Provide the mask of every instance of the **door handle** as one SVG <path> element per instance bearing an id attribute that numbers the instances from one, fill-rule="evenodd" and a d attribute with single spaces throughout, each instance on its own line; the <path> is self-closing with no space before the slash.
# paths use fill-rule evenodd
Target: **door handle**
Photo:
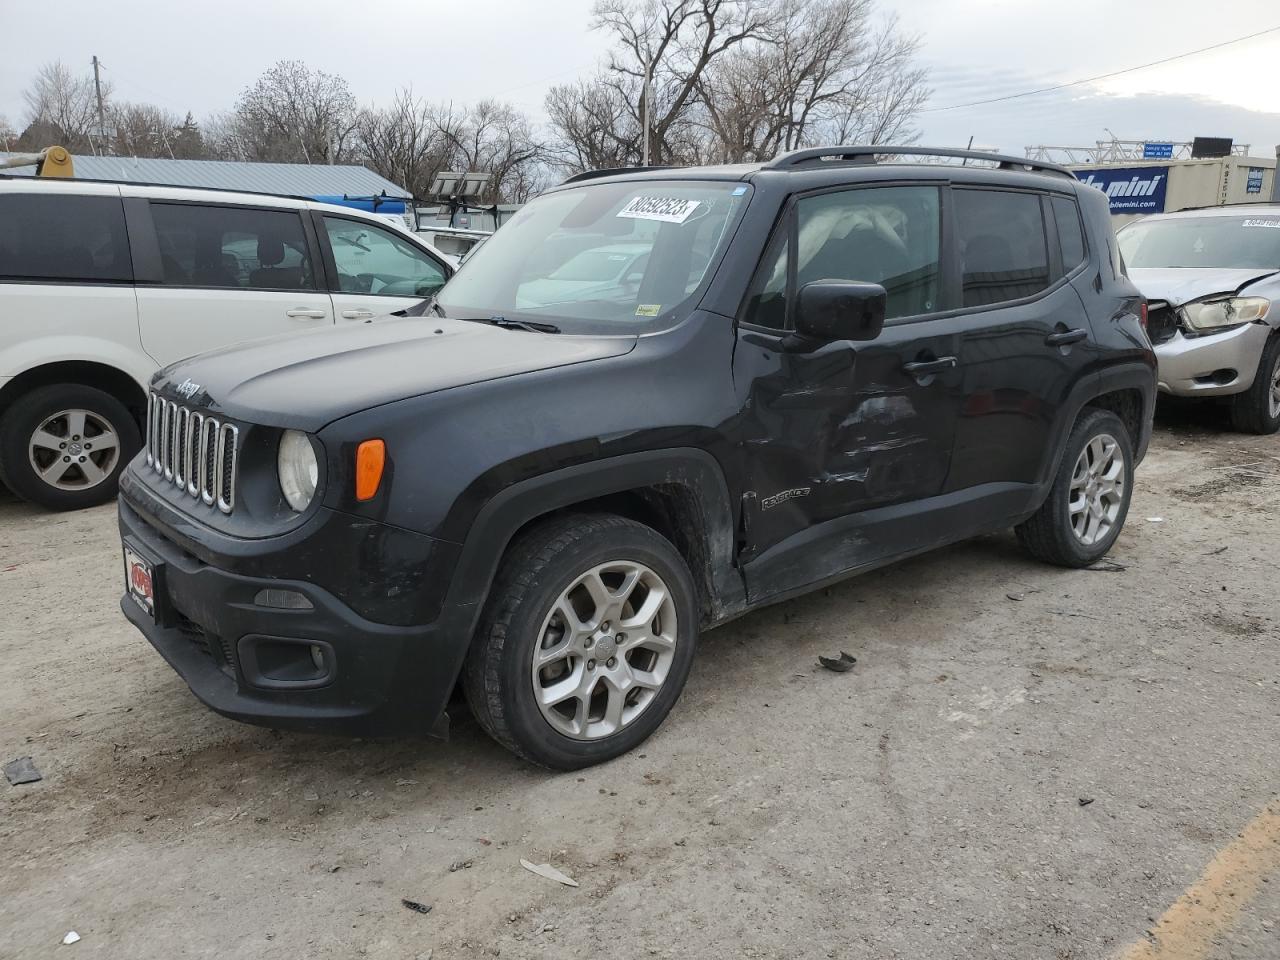
<path id="1" fill-rule="evenodd" d="M 286 316 L 296 319 L 311 319 L 318 320 L 325 319 L 327 315 L 326 311 L 314 308 L 293 308 L 286 311 Z"/>
<path id="2" fill-rule="evenodd" d="M 1053 346 L 1063 346 L 1075 343 L 1084 339 L 1089 335 L 1085 329 L 1079 328 L 1067 330 L 1068 331 L 1057 332 L 1046 337 L 1045 341 L 1046 345 Z"/>
<path id="3" fill-rule="evenodd" d="M 904 372 L 915 377 L 923 377 L 957 366 L 957 358 L 953 356 L 939 358 L 932 360 L 907 362 L 902 368 Z"/>
<path id="4" fill-rule="evenodd" d="M 345 319 L 350 320 L 360 320 L 372 318 L 375 315 L 373 311 L 365 309 L 349 309 L 341 312 L 341 316 Z"/>

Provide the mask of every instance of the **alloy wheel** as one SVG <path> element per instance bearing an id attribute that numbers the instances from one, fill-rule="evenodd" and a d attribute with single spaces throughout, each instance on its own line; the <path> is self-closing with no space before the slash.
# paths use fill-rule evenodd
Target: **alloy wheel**
<path id="1" fill-rule="evenodd" d="M 1068 512 L 1073 533 L 1082 544 L 1091 546 L 1106 538 L 1115 526 L 1123 503 L 1126 481 L 1124 456 L 1118 441 L 1109 434 L 1098 434 L 1089 441 L 1081 452 L 1073 469 L 1070 487 Z"/>
<path id="2" fill-rule="evenodd" d="M 1268 406 L 1270 419 L 1280 418 L 1280 355 L 1277 359 L 1270 376 L 1270 389 L 1268 398 L 1269 402 Z"/>
<path id="3" fill-rule="evenodd" d="M 675 603 L 666 582 L 650 567 L 634 561 L 613 561 L 596 566 L 579 576 L 561 593 L 543 622 L 530 664 L 534 696 L 543 717 L 559 732 L 576 740 L 598 740 L 612 735 L 633 723 L 653 702 L 665 682 L 673 662 L 678 635 Z"/>
<path id="4" fill-rule="evenodd" d="M 109 478 L 117 465 L 121 452 L 119 435 L 114 426 L 99 414 L 85 409 L 68 409 L 56 412 L 41 423 L 29 438 L 28 453 L 30 464 L 36 475 L 46 484 L 59 490 L 80 491 L 96 486 Z"/>

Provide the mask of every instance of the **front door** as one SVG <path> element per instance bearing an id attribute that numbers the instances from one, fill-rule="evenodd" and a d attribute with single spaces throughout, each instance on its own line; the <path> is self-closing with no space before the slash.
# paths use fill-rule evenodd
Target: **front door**
<path id="1" fill-rule="evenodd" d="M 308 241 L 300 210 L 202 203 L 152 201 L 149 206 L 158 248 L 158 276 L 137 286 L 139 328 L 144 349 L 161 365 L 235 342 L 332 326 L 333 312 L 329 294 L 320 288 L 314 245 Z"/>
<path id="2" fill-rule="evenodd" d="M 445 266 L 413 240 L 389 227 L 384 228 L 356 218 L 325 214 L 318 217 L 322 242 L 328 244 L 333 260 L 331 268 L 334 278 L 330 286 L 337 323 L 361 322 L 405 308 L 435 294 L 447 280 L 448 272 Z"/>
<path id="3" fill-rule="evenodd" d="M 734 380 L 746 392 L 744 421 L 746 485 L 743 540 L 749 594 L 753 602 L 879 560 L 902 549 L 898 519 L 912 511 L 905 506 L 939 496 L 946 481 L 956 425 L 960 344 L 952 319 L 936 315 L 945 309 L 941 268 L 940 187 L 914 184 L 838 190 L 799 198 L 771 247 L 741 319 Z M 882 284 L 889 294 L 886 327 L 871 343 L 836 342 L 805 350 L 790 335 L 797 289 L 819 278 L 859 280 Z"/>

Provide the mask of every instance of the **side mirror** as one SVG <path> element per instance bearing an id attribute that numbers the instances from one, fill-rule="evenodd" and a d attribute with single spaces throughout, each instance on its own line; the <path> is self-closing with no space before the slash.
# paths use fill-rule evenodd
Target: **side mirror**
<path id="1" fill-rule="evenodd" d="M 878 337 L 883 329 L 887 305 L 887 292 L 880 284 L 840 280 L 818 280 L 807 283 L 800 288 L 796 305 L 795 330 L 798 336 L 810 342 L 825 343 L 842 340 L 857 341 L 871 341 Z"/>

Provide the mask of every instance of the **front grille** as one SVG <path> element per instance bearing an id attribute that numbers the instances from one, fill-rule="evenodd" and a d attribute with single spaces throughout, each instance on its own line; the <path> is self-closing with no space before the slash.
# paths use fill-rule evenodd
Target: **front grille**
<path id="1" fill-rule="evenodd" d="M 1165 343 L 1172 339 L 1178 328 L 1178 322 L 1176 312 L 1168 303 L 1161 301 L 1149 301 L 1148 306 L 1148 319 L 1147 328 L 1149 337 L 1153 345 Z"/>
<path id="2" fill-rule="evenodd" d="M 236 426 L 165 399 L 155 392 L 150 395 L 147 428 L 146 462 L 164 482 L 171 483 L 184 493 L 208 506 L 215 506 L 223 513 L 230 514 L 234 508 L 239 431 Z"/>

